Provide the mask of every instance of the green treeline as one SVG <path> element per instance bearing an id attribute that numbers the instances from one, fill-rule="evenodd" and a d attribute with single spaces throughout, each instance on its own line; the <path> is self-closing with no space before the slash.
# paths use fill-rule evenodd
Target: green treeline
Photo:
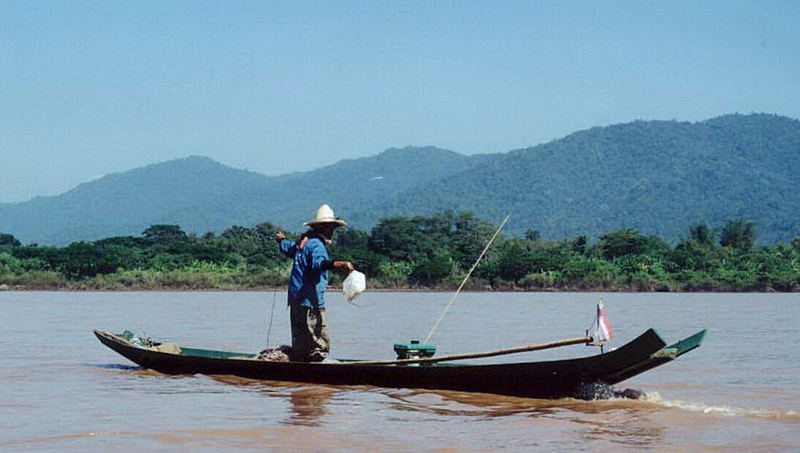
<path id="1" fill-rule="evenodd" d="M 500 236 L 474 271 L 466 289 L 519 290 L 710 291 L 800 291 L 800 238 L 767 247 L 754 247 L 756 233 L 752 223 L 739 219 L 729 221 L 717 231 L 704 224 L 690 226 L 682 240 L 673 246 L 656 236 L 645 236 L 630 227 L 607 233 L 592 242 L 585 236 L 556 241 L 543 240 L 537 231 L 528 229 L 524 238 Z M 13 235 L 0 233 L 0 288 L 43 289 L 230 289 L 285 286 L 292 262 L 280 255 L 273 237 L 278 228 L 269 222 L 250 228 L 234 226 L 219 234 L 189 235 L 176 225 L 153 225 L 139 237 L 114 237 L 92 242 L 75 242 L 60 248 L 21 244 Z M 392 217 L 381 220 L 369 233 L 353 229 L 339 229 L 329 254 L 336 259 L 350 260 L 367 276 L 369 288 L 409 288 L 454 289 L 459 285 L 497 227 L 471 213 L 445 212 L 429 217 Z M 334 275 L 332 282 L 337 285 L 339 277 Z"/>

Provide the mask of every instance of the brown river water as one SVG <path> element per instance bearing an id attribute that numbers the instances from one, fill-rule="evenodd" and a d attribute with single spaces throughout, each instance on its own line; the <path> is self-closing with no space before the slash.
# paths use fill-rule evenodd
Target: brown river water
<path id="1" fill-rule="evenodd" d="M 227 376 L 167 376 L 138 367 L 99 343 L 91 333 L 92 328 L 132 332 L 190 347 L 256 352 L 268 345 L 290 342 L 284 292 L 0 292 L 0 356 L 0 451 L 442 451 L 774 451 L 800 451 L 800 350 L 795 343 L 800 324 L 800 294 L 461 293 L 431 339 L 440 354 L 475 352 L 581 336 L 593 317 L 595 304 L 601 296 L 617 336 L 610 346 L 620 346 L 652 326 L 670 343 L 706 327 L 710 330 L 702 347 L 670 363 L 617 385 L 645 391 L 643 400 L 541 400 L 456 392 L 332 386 L 248 380 Z M 333 345 L 332 357 L 392 359 L 392 343 L 425 338 L 452 293 L 366 293 L 348 305 L 339 293 L 328 293 L 328 315 Z M 580 345 L 481 360 L 488 362 L 546 360 L 595 354 L 598 349 Z"/>

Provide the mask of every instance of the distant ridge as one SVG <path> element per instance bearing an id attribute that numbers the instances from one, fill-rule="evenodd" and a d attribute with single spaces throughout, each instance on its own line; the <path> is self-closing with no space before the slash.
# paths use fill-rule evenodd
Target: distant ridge
<path id="1" fill-rule="evenodd" d="M 731 114 L 696 123 L 672 121 L 638 121 L 580 131 L 551 142 L 506 153 L 468 156 L 434 147 L 393 148 L 367 158 L 344 160 L 323 168 L 273 177 L 228 167 L 205 157 L 194 156 L 109 175 L 80 185 L 62 195 L 37 198 L 24 203 L 0 204 L 0 232 L 10 233 L 26 243 L 63 244 L 77 240 L 92 240 L 115 235 L 138 235 L 150 225 L 158 223 L 180 224 L 188 232 L 219 231 L 233 225 L 252 226 L 265 220 L 297 232 L 321 203 L 328 203 L 355 228 L 368 229 L 383 217 L 395 215 L 427 215 L 447 209 L 472 211 L 482 218 L 499 221 L 508 212 L 514 214 L 505 231 L 514 235 L 537 229 L 546 238 L 591 237 L 627 226 L 674 241 L 684 235 L 689 225 L 704 222 L 715 228 L 733 217 L 754 222 L 760 244 L 800 237 L 800 120 L 765 114 Z"/>
<path id="2" fill-rule="evenodd" d="M 545 237 L 564 238 L 579 235 L 594 236 L 624 227 L 631 227 L 672 240 L 685 236 L 688 226 L 702 222 L 718 227 L 728 219 L 741 218 L 754 222 L 760 243 L 772 243 L 800 236 L 800 189 L 800 120 L 765 114 L 739 115 L 735 114 L 695 123 L 671 121 L 640 121 L 580 131 L 549 143 L 496 156 L 484 164 L 396 196 L 355 220 L 368 224 L 383 216 L 398 214 L 430 214 L 444 209 L 471 210 L 488 219 L 501 219 L 508 211 L 514 214 L 507 231 L 520 234 L 529 229 L 540 231 Z"/>
<path id="3" fill-rule="evenodd" d="M 226 224 L 215 219 L 232 215 L 225 200 L 239 191 L 242 186 L 263 186 L 269 183 L 268 177 L 252 172 L 230 168 L 205 157 L 193 156 L 185 158 L 151 165 L 120 173 L 110 174 L 93 181 L 81 184 L 62 195 L 36 198 L 28 202 L 0 205 L 0 229 L 12 232 L 22 240 L 50 244 L 61 244 L 75 240 L 88 240 L 117 235 L 138 234 L 153 223 L 179 223 L 187 230 L 203 231 L 224 228 Z"/>
<path id="4" fill-rule="evenodd" d="M 61 195 L 36 198 L 27 202 L 0 204 L 0 232 L 10 232 L 24 242 L 61 245 L 77 240 L 93 240 L 116 235 L 138 235 L 150 225 L 160 223 L 179 224 L 187 231 L 200 234 L 210 231 L 220 231 L 232 225 L 253 225 L 265 221 L 280 224 L 291 230 L 300 230 L 304 222 L 323 201 L 337 206 L 337 213 L 348 212 L 338 206 L 362 207 L 415 185 L 427 184 L 433 179 L 466 169 L 473 163 L 482 161 L 485 157 L 470 157 L 433 147 L 401 149 L 390 149 L 369 158 L 347 160 L 317 170 L 272 177 L 253 172 L 231 168 L 206 157 L 195 156 L 154 164 L 124 172 L 107 175 L 91 182 L 84 183 Z"/>

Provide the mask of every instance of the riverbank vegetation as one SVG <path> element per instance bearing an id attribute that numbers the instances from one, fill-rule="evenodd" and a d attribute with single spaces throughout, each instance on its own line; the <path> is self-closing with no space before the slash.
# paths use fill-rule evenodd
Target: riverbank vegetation
<path id="1" fill-rule="evenodd" d="M 637 291 L 800 291 L 800 238 L 766 247 L 755 247 L 756 232 L 752 223 L 736 218 L 716 229 L 704 224 L 688 226 L 685 237 L 673 245 L 655 236 L 646 236 L 629 227 L 600 235 L 595 241 L 583 236 L 562 240 L 544 240 L 536 230 L 528 230 L 523 237 L 499 237 L 474 272 L 465 288 L 475 290 Z M 279 254 L 274 235 L 278 228 L 269 222 L 250 228 L 234 226 L 219 234 L 189 235 L 177 225 L 152 225 L 139 237 L 114 237 L 91 242 L 74 242 L 64 248 L 22 244 L 12 234 L 0 233 L 0 289 L 142 290 L 167 289 L 244 289 L 286 286 L 292 262 Z M 395 217 L 383 219 L 369 232 L 352 229 L 340 229 L 329 251 L 333 258 L 351 260 L 366 276 L 371 289 L 456 289 L 497 227 L 473 214 L 448 211 L 429 217 Z M 339 284 L 341 276 L 332 276 L 332 284 Z"/>

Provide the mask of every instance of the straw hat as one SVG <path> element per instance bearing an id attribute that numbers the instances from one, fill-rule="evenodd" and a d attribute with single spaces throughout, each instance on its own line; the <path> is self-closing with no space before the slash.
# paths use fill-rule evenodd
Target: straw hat
<path id="1" fill-rule="evenodd" d="M 336 218 L 332 209 L 328 204 L 322 204 L 317 211 L 315 219 L 305 222 L 304 226 L 312 227 L 316 225 L 329 224 L 334 224 L 341 227 L 348 225 L 346 222 L 340 219 Z"/>

